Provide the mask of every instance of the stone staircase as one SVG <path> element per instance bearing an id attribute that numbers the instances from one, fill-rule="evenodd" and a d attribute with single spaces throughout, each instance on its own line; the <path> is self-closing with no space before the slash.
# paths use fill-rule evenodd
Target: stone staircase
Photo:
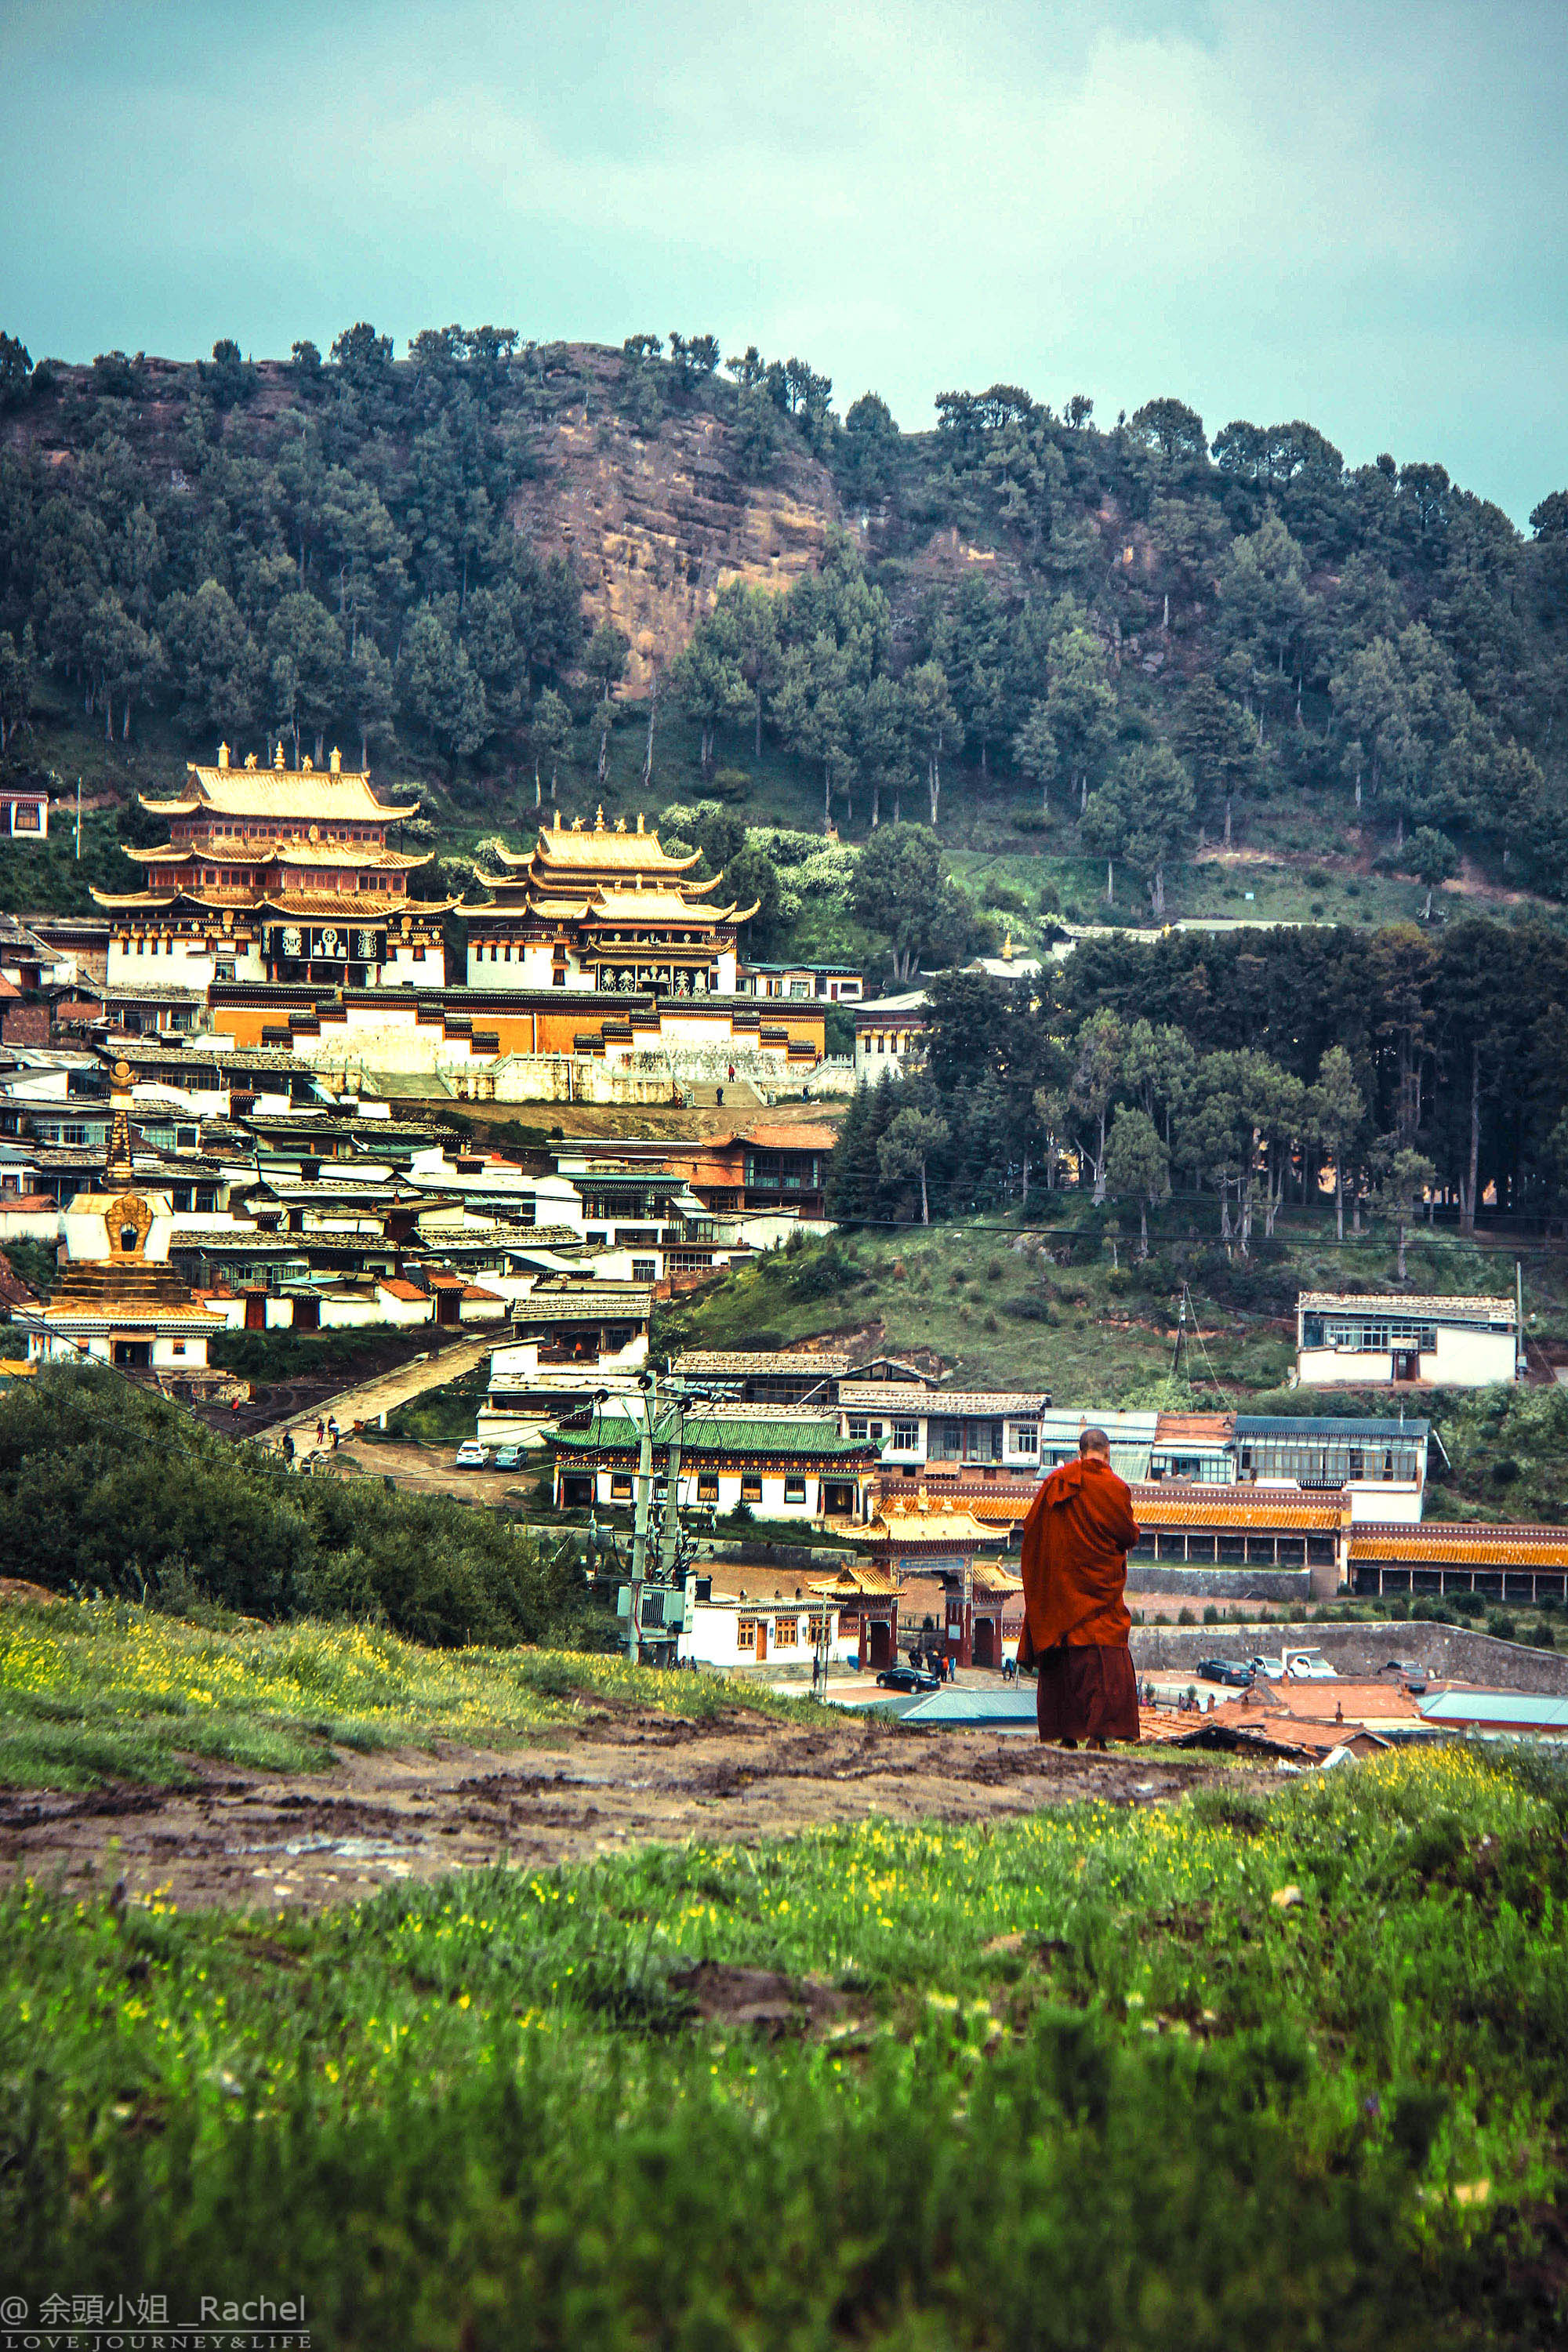
<path id="1" fill-rule="evenodd" d="M 750 1080 L 739 1076 L 733 1081 L 725 1080 L 718 1084 L 684 1081 L 681 1085 L 682 1097 L 694 1108 L 721 1108 L 727 1111 L 733 1109 L 752 1110 L 765 1108 L 765 1097 Z"/>

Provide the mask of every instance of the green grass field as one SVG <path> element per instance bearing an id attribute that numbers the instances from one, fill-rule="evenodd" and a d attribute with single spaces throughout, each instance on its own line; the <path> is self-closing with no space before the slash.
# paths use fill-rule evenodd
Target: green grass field
<path id="1" fill-rule="evenodd" d="M 1065 2352 L 1548 2347 L 1568 2317 L 1563 2134 L 1568 2064 L 1568 1781 L 1546 1757 L 1451 1750 L 1394 1757 L 1258 1798 L 1225 1775 L 1174 1808 L 1068 1807 L 1001 1827 L 896 1829 L 877 1820 L 777 1844 L 655 1849 L 560 1872 L 497 1869 L 383 1896 L 310 1923 L 268 1914 L 180 1916 L 161 1897 L 115 1911 L 38 1884 L 0 1902 L 0 2070 L 8 2092 L 0 2196 L 8 2289 L 37 2311 L 47 2294 L 163 2293 L 171 2319 L 195 2315 L 198 2298 L 301 2297 L 316 2346 L 425 2347 L 929 2352 L 957 2345 Z"/>
<path id="2" fill-rule="evenodd" d="M 534 1650 L 429 1650 L 365 1624 L 304 1621 L 277 1627 L 225 1619 L 209 1627 L 129 1604 L 99 1601 L 0 1612 L 0 1786 L 82 1788 L 117 1778 L 163 1787 L 189 1783 L 191 1756 L 276 1771 L 326 1769 L 337 1748 L 367 1750 L 456 1738 L 498 1746 L 531 1740 L 568 1722 L 584 1700 L 631 1701 L 678 1715 L 706 1717 L 737 1706 L 788 1714 L 795 1703 L 723 1677 L 642 1674 L 616 1656 Z"/>

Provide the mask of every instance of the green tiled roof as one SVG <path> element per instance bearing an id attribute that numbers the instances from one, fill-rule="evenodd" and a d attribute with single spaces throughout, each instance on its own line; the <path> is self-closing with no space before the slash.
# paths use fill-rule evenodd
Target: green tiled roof
<path id="1" fill-rule="evenodd" d="M 683 1440 L 683 1459 L 711 1453 L 852 1460 L 868 1455 L 875 1451 L 865 1443 L 841 1438 L 835 1419 L 819 1416 L 804 1419 L 687 1416 Z M 619 1413 L 596 1417 L 586 1430 L 557 1429 L 552 1439 L 556 1446 L 569 1451 L 636 1453 L 640 1434 L 637 1423 Z M 655 1443 L 668 1443 L 668 1429 L 661 1417 Z"/>

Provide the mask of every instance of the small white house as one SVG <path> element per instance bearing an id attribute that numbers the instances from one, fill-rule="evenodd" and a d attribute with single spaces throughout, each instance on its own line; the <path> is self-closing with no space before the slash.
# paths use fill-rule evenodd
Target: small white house
<path id="1" fill-rule="evenodd" d="M 1302 1386 L 1420 1383 L 1440 1386 L 1478 1386 L 1513 1381 L 1517 1378 L 1518 1334 L 1515 1299 L 1506 1297 L 1360 1296 L 1308 1292 L 1299 1295 L 1297 1370 Z"/>
<path id="2" fill-rule="evenodd" d="M 838 1608 L 832 1602 L 805 1594 L 792 1598 L 716 1598 L 692 1602 L 692 1630 L 679 1636 L 678 1657 L 731 1670 L 766 1664 L 784 1665 L 811 1663 L 825 1627 L 828 1657 L 836 1663 L 854 1664 L 858 1657 L 858 1640 L 842 1635 Z"/>
<path id="3" fill-rule="evenodd" d="M 58 1240 L 60 1218 L 58 1204 L 50 1194 L 22 1192 L 0 1189 L 0 1246 L 8 1242 L 35 1241 L 49 1247 Z"/>
<path id="4" fill-rule="evenodd" d="M 863 1443 L 842 1440 L 833 1414 L 779 1413 L 754 1407 L 737 1414 L 721 1411 L 687 1418 L 679 1483 L 679 1506 L 683 1509 L 725 1515 L 742 1507 L 755 1517 L 786 1521 L 855 1521 L 867 1517 L 871 1458 Z M 608 1401 L 585 1429 L 556 1432 L 556 1503 L 562 1508 L 634 1506 L 641 1426 L 637 1418 Z"/>
<path id="5" fill-rule="evenodd" d="M 1041 1424 L 1047 1401 L 1043 1392 L 931 1391 L 913 1382 L 839 1380 L 838 1397 L 841 1433 L 847 1441 L 876 1445 L 885 1465 L 914 1473 L 931 1465 L 957 1470 L 970 1465 L 1005 1467 L 1020 1475 L 1034 1475 L 1040 1461 Z"/>

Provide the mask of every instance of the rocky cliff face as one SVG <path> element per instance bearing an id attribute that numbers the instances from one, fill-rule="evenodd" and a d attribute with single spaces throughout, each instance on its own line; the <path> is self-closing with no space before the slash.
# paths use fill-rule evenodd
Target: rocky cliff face
<path id="1" fill-rule="evenodd" d="M 584 583 L 585 608 L 593 624 L 608 617 L 626 633 L 632 648 L 626 687 L 633 695 L 646 691 L 653 675 L 680 650 L 722 583 L 732 577 L 781 589 L 819 562 L 827 530 L 840 520 L 837 502 L 827 470 L 801 450 L 784 448 L 767 483 L 746 482 L 737 471 L 730 426 L 695 406 L 668 412 L 647 437 L 634 433 L 613 411 L 619 355 L 581 346 L 572 354 L 586 380 L 584 395 L 538 427 L 532 445 L 540 471 L 512 499 L 511 515 L 544 551 L 570 554 Z"/>

